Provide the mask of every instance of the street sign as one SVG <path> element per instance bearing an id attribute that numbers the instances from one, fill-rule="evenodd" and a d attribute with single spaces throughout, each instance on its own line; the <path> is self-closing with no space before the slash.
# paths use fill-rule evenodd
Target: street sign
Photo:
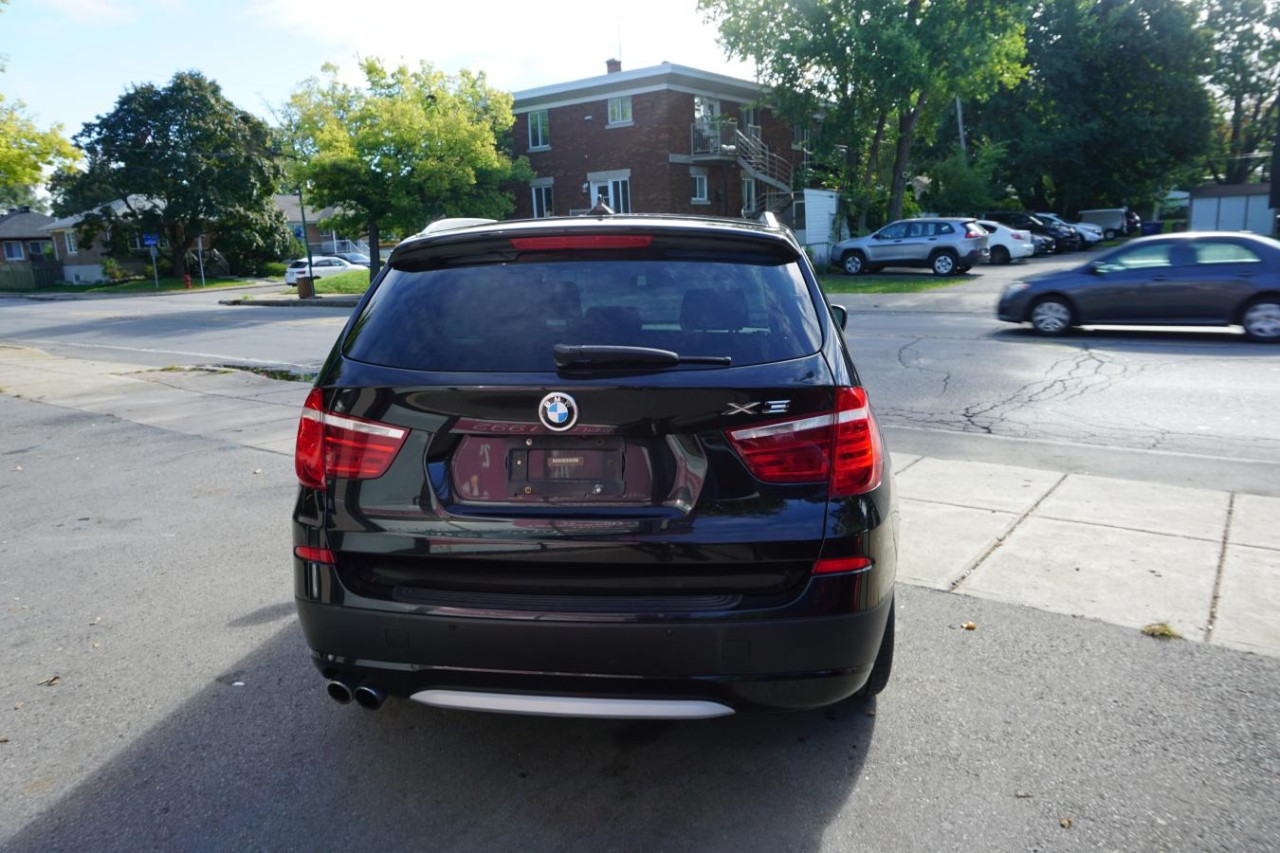
<path id="1" fill-rule="evenodd" d="M 159 235 L 152 233 L 142 233 L 143 246 L 155 247 L 159 241 Z"/>

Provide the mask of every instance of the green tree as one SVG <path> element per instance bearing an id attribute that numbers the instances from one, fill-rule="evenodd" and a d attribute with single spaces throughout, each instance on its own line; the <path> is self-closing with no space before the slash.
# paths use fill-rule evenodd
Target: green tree
<path id="1" fill-rule="evenodd" d="M 1208 166 L 1217 183 L 1247 183 L 1262 169 L 1267 159 L 1266 148 L 1271 141 L 1280 115 L 1280 3 L 1275 0 L 1202 0 L 1201 24 L 1211 35 L 1214 48 L 1208 82 L 1220 115 L 1214 153 Z"/>
<path id="2" fill-rule="evenodd" d="M 980 139 L 968 152 L 957 149 L 953 153 L 929 166 L 926 170 L 930 183 L 921 200 L 922 207 L 942 215 L 980 215 L 983 211 L 997 207 L 1003 199 L 1004 194 L 999 177 L 1001 166 L 1007 150 L 1007 143 L 992 143 Z"/>
<path id="3" fill-rule="evenodd" d="M 416 70 L 402 65 L 389 71 L 377 58 L 363 61 L 364 86 L 354 87 L 339 81 L 336 66 L 323 66 L 324 79 L 309 78 L 292 95 L 281 116 L 292 159 L 294 178 L 308 186 L 307 200 L 318 205 L 334 205 L 339 211 L 329 226 L 352 233 L 368 233 L 372 276 L 378 272 L 380 234 L 384 229 L 403 235 L 417 233 L 430 221 L 445 216 L 505 217 L 515 208 L 511 187 L 534 176 L 525 159 L 511 160 L 507 136 L 514 121 L 509 94 L 490 88 L 484 74 L 465 71 L 450 77 L 423 62 Z"/>
<path id="4" fill-rule="evenodd" d="M 1069 213 L 1093 206 L 1135 205 L 1153 200 L 1161 191 L 1186 180 L 1188 169 L 1200 171 L 1209 143 L 1212 112 L 1202 76 L 1208 69 L 1209 45 L 1204 33 L 1195 26 L 1195 12 L 1183 3 L 1158 0 L 1043 0 L 1033 7 L 1027 34 L 1029 75 L 1025 83 L 965 112 L 977 134 L 1009 143 L 1007 179 L 1028 207 Z"/>
<path id="5" fill-rule="evenodd" d="M 63 135 L 61 125 L 56 125 L 42 130 L 28 113 L 22 101 L 8 103 L 0 93 L 0 193 L 7 196 L 21 193 L 21 188 L 31 188 L 43 183 L 45 170 L 61 167 L 76 162 L 80 154 Z"/>
<path id="6" fill-rule="evenodd" d="M 919 133 L 930 133 L 942 110 L 956 95 L 980 101 L 1002 87 L 1015 84 L 1022 76 L 1024 5 L 1013 0 L 908 0 L 896 4 L 863 0 L 812 0 L 802 3 L 777 3 L 770 0 L 699 0 L 699 8 L 719 27 L 721 42 L 732 56 L 755 60 L 762 81 L 774 88 L 774 94 L 795 119 L 800 110 L 822 113 L 828 144 L 844 136 L 846 179 L 860 188 L 852 195 L 857 205 L 876 195 L 875 174 L 892 151 L 888 177 L 888 218 L 898 218 L 902 213 L 912 147 Z"/>
<path id="7" fill-rule="evenodd" d="M 113 110 L 85 126 L 73 139 L 86 154 L 86 170 L 73 175 L 62 174 L 52 183 L 57 194 L 55 209 L 67 213 L 70 201 L 123 202 L 122 211 L 104 205 L 88 215 L 80 227 L 81 239 L 87 241 L 105 230 L 163 233 L 169 244 L 163 252 L 172 262 L 175 275 L 186 273 L 186 255 L 200 234 L 232 229 L 246 224 L 284 232 L 284 219 L 268 214 L 282 173 L 274 158 L 275 143 L 267 124 L 228 101 L 217 83 L 193 70 L 176 74 L 165 88 L 149 84 L 135 86 L 119 98 Z M 262 239 L 268 244 L 275 238 L 268 232 Z"/>

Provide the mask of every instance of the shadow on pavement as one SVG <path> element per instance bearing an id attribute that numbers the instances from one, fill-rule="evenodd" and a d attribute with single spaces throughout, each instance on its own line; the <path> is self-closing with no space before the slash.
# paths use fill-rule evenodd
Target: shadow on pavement
<path id="1" fill-rule="evenodd" d="M 267 849 L 532 849 L 573 847 L 579 849 L 814 849 L 856 781 L 875 725 L 865 706 L 854 704 L 811 713 L 740 716 L 719 721 L 666 723 L 565 720 L 440 711 L 393 699 L 378 712 L 334 704 L 325 696 L 321 677 L 311 668 L 296 620 L 286 627 L 41 814 L 9 841 L 8 850 Z"/>

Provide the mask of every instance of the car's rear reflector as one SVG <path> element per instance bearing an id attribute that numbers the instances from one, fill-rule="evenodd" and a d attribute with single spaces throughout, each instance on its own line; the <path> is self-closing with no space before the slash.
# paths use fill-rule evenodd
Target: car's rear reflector
<path id="1" fill-rule="evenodd" d="M 301 485 L 313 488 L 324 488 L 328 477 L 350 479 L 374 479 L 385 473 L 401 447 L 408 433 L 406 429 L 325 411 L 323 407 L 323 392 L 318 388 L 313 388 L 305 402 L 299 425 L 295 454 L 295 469 Z"/>
<path id="2" fill-rule="evenodd" d="M 520 251 L 549 251 L 583 249 L 597 249 L 601 250 L 616 249 L 647 248 L 652 242 L 652 235 L 580 235 L 576 236 L 556 236 L 512 238 L 510 242 L 514 248 Z"/>
<path id="3" fill-rule="evenodd" d="M 871 567 L 874 563 L 870 558 L 862 556 L 855 557 L 827 558 L 818 560 L 814 565 L 812 570 L 813 574 L 829 574 L 862 571 Z"/>
<path id="4" fill-rule="evenodd" d="M 863 388 L 836 388 L 836 407 L 834 412 L 731 430 L 726 434 L 754 477 L 766 483 L 789 484 L 828 481 L 830 497 L 840 497 L 864 493 L 878 487 L 883 473 L 883 446 Z"/>
<path id="5" fill-rule="evenodd" d="M 295 557 L 308 562 L 327 564 L 333 564 L 337 562 L 332 550 L 305 546 L 297 546 L 294 550 Z"/>

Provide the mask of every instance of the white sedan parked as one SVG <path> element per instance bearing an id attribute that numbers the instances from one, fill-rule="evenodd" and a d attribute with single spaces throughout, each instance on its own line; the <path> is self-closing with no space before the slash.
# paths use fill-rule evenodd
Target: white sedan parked
<path id="1" fill-rule="evenodd" d="M 1012 229 L 1005 225 L 991 221 L 978 220 L 979 225 L 989 233 L 988 246 L 990 254 L 989 262 L 993 264 L 1007 264 L 1013 260 L 1029 258 L 1036 252 L 1032 233 L 1019 229 Z"/>
<path id="2" fill-rule="evenodd" d="M 311 279 L 316 279 L 334 275 L 352 270 L 361 270 L 367 273 L 369 267 L 349 262 L 342 258 L 334 256 L 313 256 Z M 285 284 L 296 287 L 298 275 L 304 275 L 307 265 L 307 260 L 303 258 L 292 261 L 286 269 L 285 278 Z"/>

